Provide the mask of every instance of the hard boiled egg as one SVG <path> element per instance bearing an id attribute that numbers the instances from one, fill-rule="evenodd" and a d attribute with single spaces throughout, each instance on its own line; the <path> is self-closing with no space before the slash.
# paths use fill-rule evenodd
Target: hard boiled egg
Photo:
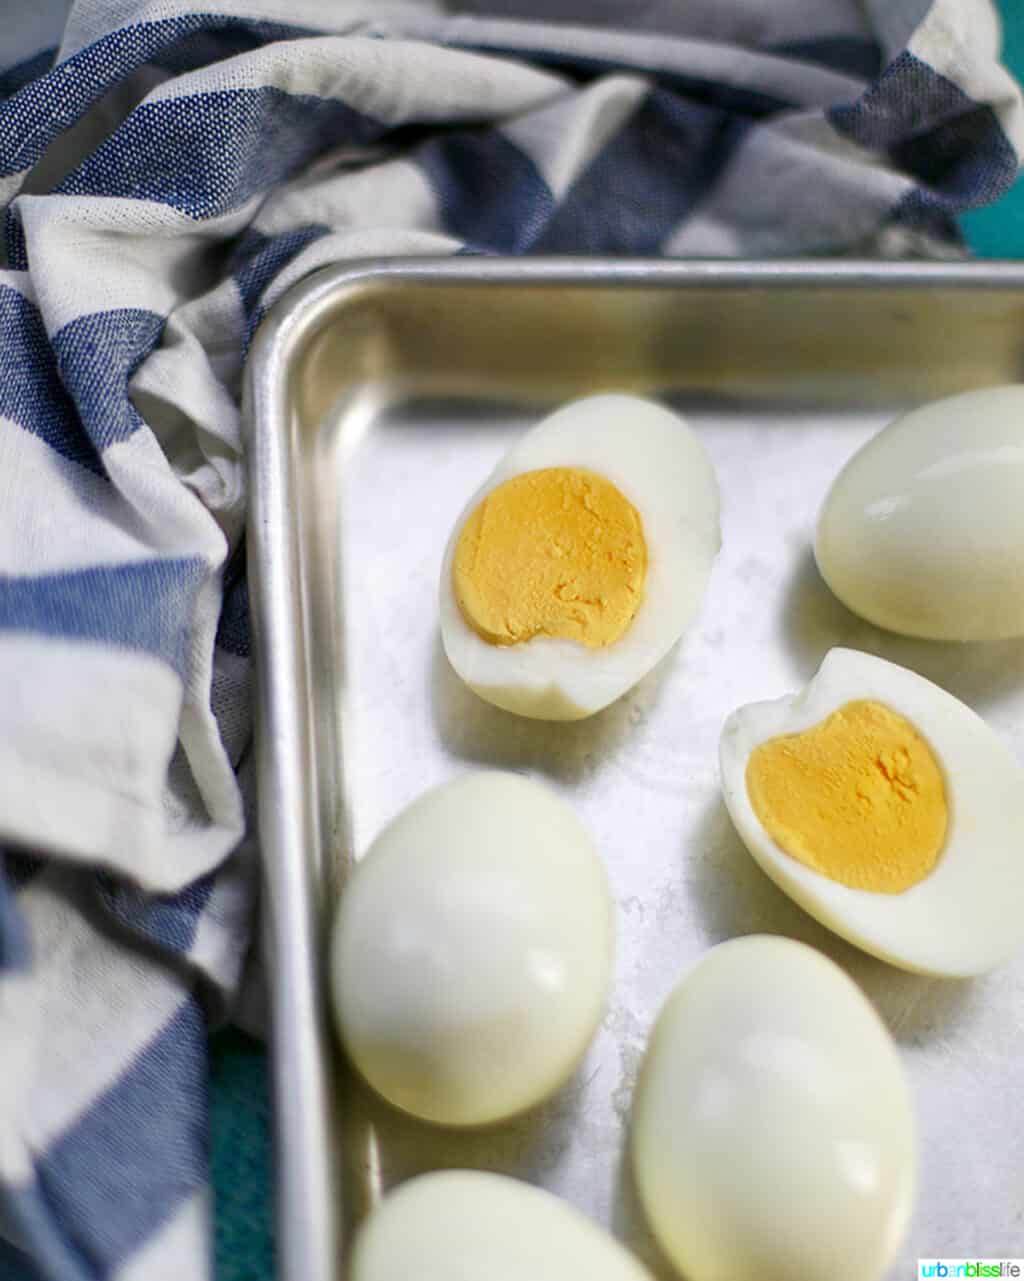
<path id="1" fill-rule="evenodd" d="M 724 943 L 708 952 L 675 989 L 659 1016 L 639 1076 L 633 1111 L 633 1160 L 641 1199 L 659 1243 L 689 1281 L 878 1281 L 895 1255 L 910 1215 L 915 1169 L 913 1127 L 907 1086 L 890 1035 L 859 989 L 834 963 L 807 946 L 785 939 L 753 936 Z"/>
<path id="2" fill-rule="evenodd" d="M 719 746 L 724 799 L 740 837 L 765 872 L 805 910 L 854 944 L 900 967 L 938 975 L 967 976 L 988 970 L 1010 955 L 1024 936 L 1024 773 L 993 729 L 955 697 L 915 673 L 866 653 L 832 649 L 801 694 L 743 707 L 728 717 Z"/>
<path id="3" fill-rule="evenodd" d="M 968 392 L 914 410 L 888 426 L 849 461 L 832 486 L 820 515 L 815 548 L 819 569 L 833 592 L 853 611 L 881 627 L 912 636 L 965 642 L 1024 635 L 1024 386 L 1004 386 Z"/>
<path id="4" fill-rule="evenodd" d="M 455 525 L 443 561 L 440 584 L 440 616 L 443 645 L 453 668 L 481 697 L 504 709 L 540 719 L 575 720 L 597 712 L 637 683 L 672 648 L 696 612 L 720 541 L 718 488 L 712 466 L 699 440 L 681 418 L 651 401 L 609 393 L 569 403 L 532 429 L 510 450 L 471 499 Z"/>
<path id="5" fill-rule="evenodd" d="M 341 898 L 332 941 L 331 975 L 338 1026 L 352 1060 L 369 1084 L 395 1106 L 424 1119 L 454 1126 L 494 1122 L 537 1104 L 566 1080 L 584 1053 L 604 1009 L 613 955 L 613 913 L 604 866 L 591 840 L 573 812 L 546 787 L 511 773 L 483 772 L 464 776 L 427 792 L 402 812 L 378 837 L 354 871 Z"/>
<path id="6" fill-rule="evenodd" d="M 356 1235 L 350 1281 L 577 1281 L 651 1281 L 648 1273 L 621 1246 L 574 1209 L 547 1192 L 498 1174 L 459 1170 L 420 1175 L 391 1193 Z"/>

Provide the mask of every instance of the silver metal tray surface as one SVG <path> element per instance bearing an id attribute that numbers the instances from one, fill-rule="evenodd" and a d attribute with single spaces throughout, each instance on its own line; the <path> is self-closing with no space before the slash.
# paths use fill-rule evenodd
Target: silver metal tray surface
<path id="1" fill-rule="evenodd" d="M 844 944 L 794 906 L 761 873 L 735 836 L 719 796 L 716 759 L 720 725 L 734 706 L 798 689 L 836 643 L 872 651 L 919 670 L 979 710 L 1024 759 L 1024 641 L 961 646 L 903 640 L 858 621 L 827 592 L 809 551 L 819 504 L 842 462 L 901 408 L 961 389 L 1024 379 L 1024 265 L 830 263 L 677 263 L 464 259 L 351 264 L 321 271 L 291 293 L 259 332 L 246 387 L 252 496 L 248 549 L 259 679 L 260 827 L 265 867 L 265 945 L 271 985 L 280 1277 L 287 1281 L 339 1281 L 352 1225 L 388 1187 L 417 1171 L 449 1165 L 496 1169 L 545 1185 L 609 1227 L 668 1278 L 637 1206 L 626 1152 L 632 1083 L 657 1009 L 678 978 L 708 946 L 737 935 L 773 931 L 807 941 L 840 962 L 875 1003 L 899 1044 L 915 1095 L 921 1156 L 917 1209 L 893 1279 L 916 1276 L 916 1257 L 1024 1255 L 1024 957 L 983 979 L 948 983 L 905 974 Z M 481 765 L 513 769 L 549 781 L 575 807 L 603 850 L 618 908 L 617 968 L 608 1011 L 587 1058 L 569 1085 L 536 1114 L 481 1133 L 444 1132 L 397 1115 L 346 1074 L 328 1021 L 322 966 L 324 936 L 345 871 L 389 818 L 427 786 Z M 630 693 L 592 720 L 563 725 L 524 721 L 477 700 L 450 671 L 439 642 L 436 599 L 441 553 L 456 514 L 511 441 L 559 401 L 604 388 L 655 395 L 686 414 L 712 454 L 723 494 L 723 546 L 700 615 L 675 651 Z"/>

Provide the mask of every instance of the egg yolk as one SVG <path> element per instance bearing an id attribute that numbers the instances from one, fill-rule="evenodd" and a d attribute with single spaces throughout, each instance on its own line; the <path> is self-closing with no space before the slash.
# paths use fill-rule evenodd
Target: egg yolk
<path id="1" fill-rule="evenodd" d="M 539 635 L 573 640 L 592 648 L 607 646 L 622 638 L 642 602 L 648 552 L 639 513 L 615 486 L 597 473 L 581 468 L 557 467 L 531 471 L 514 477 L 492 490 L 469 515 L 458 538 L 453 565 L 454 592 L 465 621 L 483 639 L 495 645 L 515 645 Z"/>
<path id="2" fill-rule="evenodd" d="M 927 742 L 907 719 L 879 702 L 858 699 L 844 705 L 819 724 L 803 732 L 766 741 L 752 752 L 746 772 L 747 791 L 759 821 L 780 848 L 804 865 L 850 888 L 892 894 L 903 892 L 924 879 L 937 865 L 949 823 L 946 793 L 941 769 Z"/>

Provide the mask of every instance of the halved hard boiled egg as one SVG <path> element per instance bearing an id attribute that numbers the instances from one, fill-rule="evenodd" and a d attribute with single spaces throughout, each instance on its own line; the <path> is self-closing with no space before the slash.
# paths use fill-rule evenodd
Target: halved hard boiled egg
<path id="1" fill-rule="evenodd" d="M 852 943 L 902 968 L 939 975 L 966 976 L 984 972 L 1004 960 L 1024 940 L 1024 772 L 995 732 L 967 706 L 920 675 L 868 654 L 839 648 L 829 651 L 815 677 L 800 694 L 740 708 L 726 721 L 719 746 L 724 799 L 739 835 L 762 869 L 806 911 Z"/>
<path id="2" fill-rule="evenodd" d="M 440 584 L 440 620 L 444 649 L 456 673 L 485 700 L 508 710 L 539 719 L 575 720 L 599 711 L 633 686 L 668 652 L 696 613 L 720 542 L 718 488 L 712 466 L 699 440 L 680 417 L 654 402 L 619 394 L 605 394 L 569 403 L 533 428 L 505 455 L 457 520 L 443 559 Z"/>

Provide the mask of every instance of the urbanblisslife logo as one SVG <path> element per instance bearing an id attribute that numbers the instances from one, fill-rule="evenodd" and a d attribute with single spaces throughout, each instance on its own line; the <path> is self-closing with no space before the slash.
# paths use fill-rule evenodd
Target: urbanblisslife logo
<path id="1" fill-rule="evenodd" d="M 1024 1259 L 946 1259 L 918 1259 L 918 1278 L 946 1278 L 951 1280 L 957 1278 L 1024 1278 Z"/>

